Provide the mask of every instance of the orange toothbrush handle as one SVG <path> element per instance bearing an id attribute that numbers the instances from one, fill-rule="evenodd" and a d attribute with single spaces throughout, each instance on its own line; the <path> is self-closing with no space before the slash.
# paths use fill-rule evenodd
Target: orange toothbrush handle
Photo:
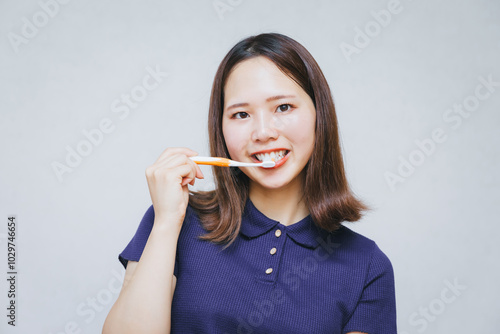
<path id="1" fill-rule="evenodd" d="M 230 159 L 222 158 L 219 159 L 214 161 L 196 161 L 197 164 L 204 165 L 211 165 L 223 167 L 229 167 L 230 163 Z"/>

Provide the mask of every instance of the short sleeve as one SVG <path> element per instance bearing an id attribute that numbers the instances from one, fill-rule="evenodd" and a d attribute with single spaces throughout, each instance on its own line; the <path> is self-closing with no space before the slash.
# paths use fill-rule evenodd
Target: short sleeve
<path id="1" fill-rule="evenodd" d="M 153 205 L 151 205 L 147 210 L 142 219 L 135 234 L 123 251 L 117 257 L 124 267 L 126 269 L 129 260 L 135 261 L 139 261 L 153 227 L 155 215 Z M 177 276 L 178 264 L 177 254 L 176 257 L 174 271 L 174 275 Z"/>
<path id="2" fill-rule="evenodd" d="M 397 334 L 396 315 L 396 305 L 393 267 L 388 257 L 375 245 L 375 249 L 371 259 L 367 276 L 361 297 L 353 313 L 344 328 L 342 333 L 357 332 L 362 332 L 372 334 Z"/>

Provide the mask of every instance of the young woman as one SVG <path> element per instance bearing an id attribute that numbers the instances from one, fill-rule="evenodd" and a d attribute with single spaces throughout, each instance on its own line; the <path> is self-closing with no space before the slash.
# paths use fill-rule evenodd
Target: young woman
<path id="1" fill-rule="evenodd" d="M 201 169 L 189 158 L 198 154 L 187 148 L 167 148 L 146 172 L 152 203 L 142 219 L 135 235 L 118 258 L 127 270 L 122 289 L 104 324 L 103 333 L 322 333 L 347 333 L 396 334 L 396 313 L 393 269 L 390 261 L 374 242 L 342 225 L 343 221 L 357 221 L 368 208 L 352 194 L 345 176 L 334 105 L 328 84 L 317 63 L 304 47 L 286 35 L 271 33 L 246 38 L 235 45 L 220 64 L 213 83 L 208 124 L 211 157 L 224 157 L 243 162 L 257 162 L 272 157 L 276 162 L 275 168 L 249 167 L 234 168 L 212 167 L 216 183 L 215 191 L 190 192 L 187 185 L 194 185 L 196 178 L 204 178 Z"/>

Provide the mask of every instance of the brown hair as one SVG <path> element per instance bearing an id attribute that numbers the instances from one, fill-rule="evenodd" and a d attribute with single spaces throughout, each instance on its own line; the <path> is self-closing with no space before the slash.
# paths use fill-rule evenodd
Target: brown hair
<path id="1" fill-rule="evenodd" d="M 235 65 L 245 60 L 260 56 L 267 57 L 285 74 L 295 81 L 311 98 L 316 109 L 316 135 L 314 149 L 309 161 L 305 167 L 304 199 L 313 220 L 317 226 L 329 231 L 335 231 L 343 221 L 358 221 L 362 216 L 362 211 L 369 210 L 367 206 L 355 197 L 350 189 L 346 178 L 339 140 L 338 125 L 333 100 L 329 86 L 320 68 L 312 56 L 301 44 L 287 36 L 276 33 L 264 33 L 241 40 L 228 53 L 219 66 L 214 79 L 211 93 L 208 124 L 210 149 L 211 156 L 230 158 L 222 132 L 222 118 L 224 103 L 224 86 L 231 71 Z M 200 238 L 215 242 L 232 244 L 239 232 L 243 211 L 248 198 L 249 178 L 237 168 L 222 168 L 214 167 L 213 171 L 216 190 L 191 192 L 189 198 L 189 203 L 198 214 L 204 227 L 209 232 Z"/>

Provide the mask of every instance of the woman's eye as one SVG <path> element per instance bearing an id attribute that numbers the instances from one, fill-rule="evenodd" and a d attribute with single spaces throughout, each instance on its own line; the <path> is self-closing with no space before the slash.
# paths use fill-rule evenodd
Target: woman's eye
<path id="1" fill-rule="evenodd" d="M 291 106 L 290 104 L 283 104 L 279 106 L 278 107 L 277 111 L 278 110 L 282 112 L 285 112 L 290 110 Z"/>
<path id="2" fill-rule="evenodd" d="M 249 115 L 245 112 L 238 112 L 232 115 L 234 116 L 231 117 L 235 118 L 240 119 L 246 118 L 247 115 Z"/>

